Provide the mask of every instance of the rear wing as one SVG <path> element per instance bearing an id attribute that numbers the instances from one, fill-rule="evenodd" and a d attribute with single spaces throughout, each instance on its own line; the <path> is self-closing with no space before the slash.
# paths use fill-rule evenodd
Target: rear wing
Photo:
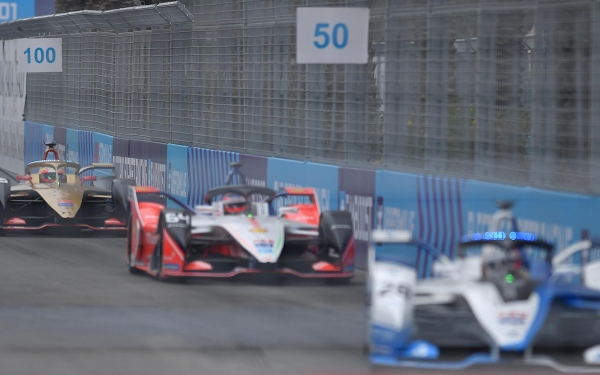
<path id="1" fill-rule="evenodd" d="M 79 172 L 81 174 L 86 171 L 90 170 L 101 169 L 111 169 L 112 171 L 112 175 L 114 175 L 114 171 L 116 167 L 115 164 L 111 163 L 92 163 L 91 165 L 84 167 L 81 168 Z"/>

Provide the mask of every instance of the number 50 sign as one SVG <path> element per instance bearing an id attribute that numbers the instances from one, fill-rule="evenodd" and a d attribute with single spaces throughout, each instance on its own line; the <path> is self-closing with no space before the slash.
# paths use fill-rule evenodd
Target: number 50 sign
<path id="1" fill-rule="evenodd" d="M 34 38 L 32 39 L 19 39 L 17 46 L 18 72 L 62 72 L 62 38 Z"/>
<path id="2" fill-rule="evenodd" d="M 297 63 L 330 63 L 353 64 L 366 64 L 368 59 L 368 40 L 369 8 L 317 7 L 313 8 L 299 7 L 297 11 Z"/>

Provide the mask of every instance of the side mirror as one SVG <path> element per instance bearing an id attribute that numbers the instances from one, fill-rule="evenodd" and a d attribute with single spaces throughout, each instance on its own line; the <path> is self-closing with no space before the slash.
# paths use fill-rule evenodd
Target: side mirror
<path id="1" fill-rule="evenodd" d="M 19 181 L 27 181 L 31 182 L 32 181 L 32 177 L 29 175 L 17 175 L 16 178 Z"/>
<path id="2" fill-rule="evenodd" d="M 97 180 L 97 176 L 93 175 L 91 176 L 85 176 L 81 177 L 81 185 L 84 185 L 82 184 L 89 181 L 93 181 L 92 182 Z"/>
<path id="3" fill-rule="evenodd" d="M 280 217 L 286 214 L 294 214 L 299 212 L 298 207 L 282 207 L 278 209 L 278 216 Z"/>

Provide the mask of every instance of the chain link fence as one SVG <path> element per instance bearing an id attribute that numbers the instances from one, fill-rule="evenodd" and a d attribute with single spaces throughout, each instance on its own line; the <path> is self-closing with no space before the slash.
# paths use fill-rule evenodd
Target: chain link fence
<path id="1" fill-rule="evenodd" d="M 194 21 L 165 27 L 144 27 L 118 32 L 95 30 L 63 35 L 63 73 L 30 74 L 27 83 L 27 120 L 101 132 L 116 136 L 342 165 L 445 175 L 587 193 L 600 194 L 600 158 L 600 3 L 595 1 L 371 0 L 201 0 L 193 6 Z M 295 63 L 295 13 L 298 6 L 370 7 L 369 63 L 365 65 L 300 65 Z"/>

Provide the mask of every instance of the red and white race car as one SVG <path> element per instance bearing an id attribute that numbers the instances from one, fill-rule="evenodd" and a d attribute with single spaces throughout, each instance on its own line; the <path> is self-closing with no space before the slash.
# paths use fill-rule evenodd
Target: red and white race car
<path id="1" fill-rule="evenodd" d="M 192 208 L 171 195 L 151 187 L 130 187 L 128 196 L 130 211 L 127 245 L 127 261 L 131 273 L 147 273 L 161 280 L 180 280 L 186 277 L 229 277 L 246 273 L 269 273 L 290 274 L 305 278 L 322 278 L 342 283 L 349 282 L 354 274 L 354 239 L 351 214 L 346 211 L 326 211 L 313 218 L 319 211 L 316 199 L 310 204 L 310 197 L 297 196 L 298 200 L 286 205 L 276 206 L 277 194 L 269 188 L 244 185 L 218 187 L 207 192 L 204 205 Z"/>

